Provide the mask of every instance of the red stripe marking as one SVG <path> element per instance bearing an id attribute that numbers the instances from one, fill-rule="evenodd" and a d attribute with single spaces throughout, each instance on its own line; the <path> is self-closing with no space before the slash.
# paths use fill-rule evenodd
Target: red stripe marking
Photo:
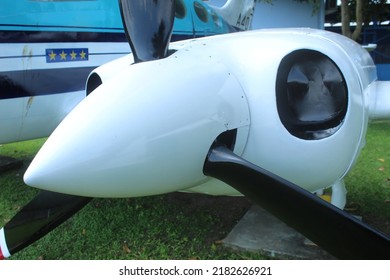
<path id="1" fill-rule="evenodd" d="M 5 258 L 2 252 L 1 247 L 0 248 L 0 260 L 4 260 Z"/>

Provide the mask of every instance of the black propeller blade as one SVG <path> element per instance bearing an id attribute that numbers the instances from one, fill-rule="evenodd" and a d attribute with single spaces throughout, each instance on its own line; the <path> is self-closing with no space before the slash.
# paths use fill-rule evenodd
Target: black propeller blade
<path id="1" fill-rule="evenodd" d="M 175 11 L 175 0 L 158 0 L 146 1 L 124 0 L 119 0 L 120 11 L 126 35 L 133 53 L 135 62 L 149 61 L 166 57 L 168 52 L 168 47 L 172 33 Z"/>
<path id="2" fill-rule="evenodd" d="M 11 255 L 26 247 L 45 235 L 65 221 L 82 208 L 92 199 L 92 198 L 75 196 L 51 192 L 46 191 L 42 191 L 12 218 L 3 228 L 4 232 L 5 241 L 8 250 Z M 0 260 L 2 257 L 0 253 Z"/>
<path id="3" fill-rule="evenodd" d="M 390 259 L 390 238 L 343 211 L 302 188 L 243 159 L 224 147 L 219 146 L 211 149 L 204 165 L 204 174 L 219 179 L 230 185 L 296 230 L 339 259 Z"/>

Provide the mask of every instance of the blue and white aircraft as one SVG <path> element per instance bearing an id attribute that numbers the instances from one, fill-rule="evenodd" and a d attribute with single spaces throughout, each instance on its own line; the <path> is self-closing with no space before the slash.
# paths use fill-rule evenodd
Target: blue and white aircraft
<path id="1" fill-rule="evenodd" d="M 104 0 L 83 1 L 79 0 L 2 0 L 0 6 L 0 144 L 8 143 L 48 136 L 61 121 L 85 96 L 85 86 L 88 75 L 96 67 L 130 53 L 119 11 L 118 1 Z M 172 41 L 226 33 L 247 29 L 250 24 L 254 6 L 254 0 L 244 1 L 230 0 L 221 8 L 214 8 L 199 0 L 175 0 L 175 20 Z"/>

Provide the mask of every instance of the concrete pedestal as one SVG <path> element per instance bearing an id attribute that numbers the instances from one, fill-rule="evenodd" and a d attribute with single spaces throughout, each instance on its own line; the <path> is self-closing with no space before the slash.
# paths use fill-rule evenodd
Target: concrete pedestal
<path id="1" fill-rule="evenodd" d="M 254 251 L 260 251 L 266 255 L 280 259 L 309 259 L 313 260 L 330 259 L 334 259 L 334 257 L 318 247 L 305 237 L 258 206 L 254 204 L 223 241 L 223 245 L 236 249 Z"/>

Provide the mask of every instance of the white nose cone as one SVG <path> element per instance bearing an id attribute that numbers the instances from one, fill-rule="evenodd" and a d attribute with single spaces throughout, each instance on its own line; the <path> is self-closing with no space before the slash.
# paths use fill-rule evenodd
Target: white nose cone
<path id="1" fill-rule="evenodd" d="M 202 171 L 204 162 L 210 147 L 218 135 L 227 130 L 247 126 L 249 122 L 248 104 L 237 80 L 220 64 L 207 64 L 197 61 L 198 66 L 166 60 L 133 65 L 98 88 L 72 111 L 49 138 L 29 167 L 24 177 L 26 184 L 42 189 L 76 195 L 96 197 L 123 197 L 152 195 L 186 189 L 207 180 Z M 203 70 L 206 66 L 208 70 L 206 75 Z"/>

